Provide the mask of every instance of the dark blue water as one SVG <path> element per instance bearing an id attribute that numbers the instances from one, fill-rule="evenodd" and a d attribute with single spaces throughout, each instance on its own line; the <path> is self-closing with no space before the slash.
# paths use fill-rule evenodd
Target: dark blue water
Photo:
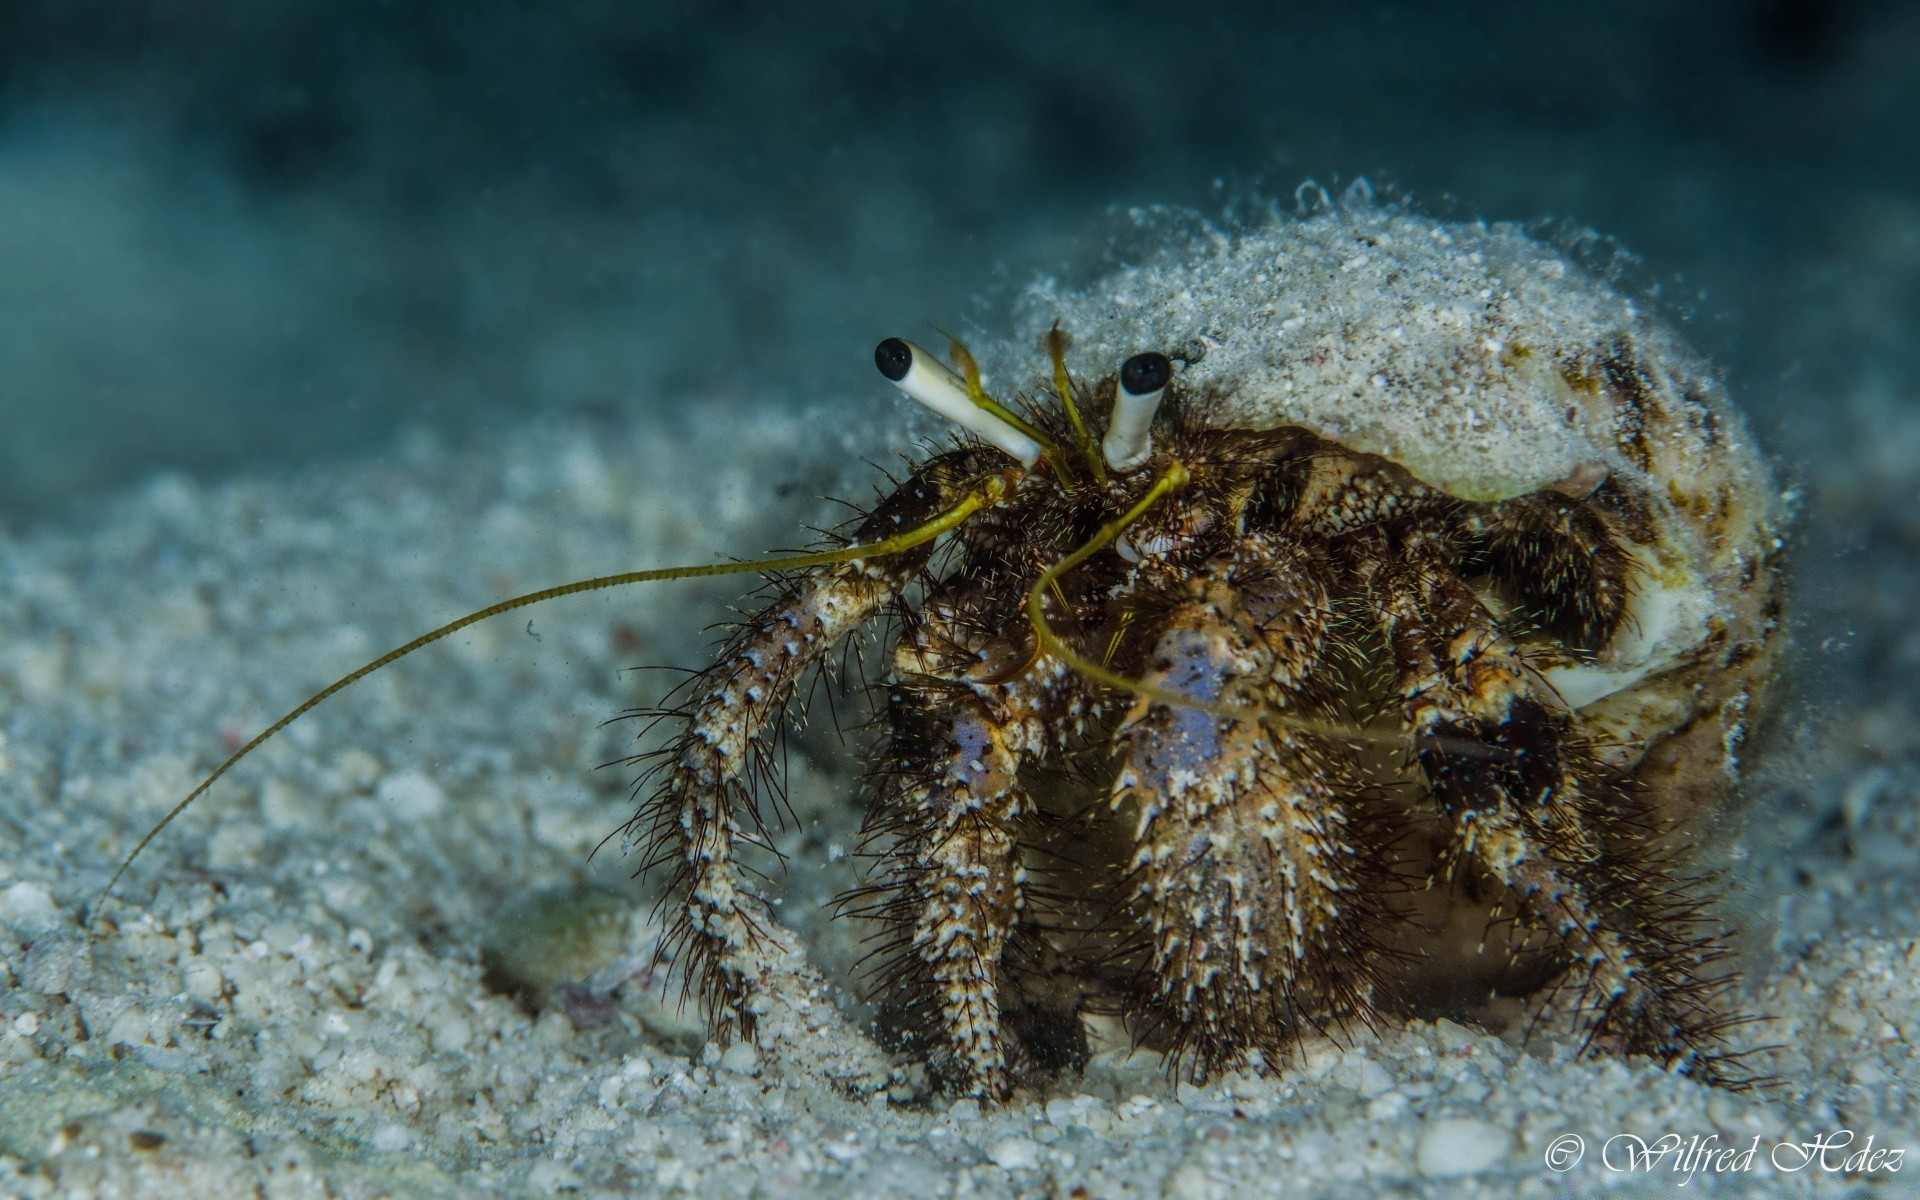
<path id="1" fill-rule="evenodd" d="M 642 411 L 778 380 L 827 390 L 868 391 L 867 347 L 901 321 L 955 323 L 1003 276 L 1056 262 L 1109 205 L 1169 201 L 1215 208 L 1225 197 L 1363 175 L 1443 214 L 1562 219 L 1619 238 L 1727 368 L 1773 439 L 1836 454 L 1891 401 L 1915 396 L 1914 315 L 1920 311 L 1920 9 L 1883 0 L 1201 6 L 1136 4 L 512 4 L 274 0 L 241 6 L 11 0 L 0 11 L 0 508 L 12 524 L 165 468 L 207 477 L 378 447 L 406 423 L 456 436 L 545 410 Z"/>

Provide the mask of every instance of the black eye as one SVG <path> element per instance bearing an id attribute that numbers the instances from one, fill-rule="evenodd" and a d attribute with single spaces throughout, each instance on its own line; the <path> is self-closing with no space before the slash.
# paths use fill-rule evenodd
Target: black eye
<path id="1" fill-rule="evenodd" d="M 881 373 L 891 381 L 898 383 L 906 377 L 913 365 L 913 349 L 903 340 L 894 336 L 879 343 L 874 352 L 875 363 Z"/>
<path id="2" fill-rule="evenodd" d="M 1171 377 L 1171 362 L 1165 354 L 1158 352 L 1148 352 L 1133 356 L 1125 361 L 1121 368 L 1120 379 L 1121 386 L 1130 394 L 1140 396 L 1149 395 L 1166 387 Z"/>

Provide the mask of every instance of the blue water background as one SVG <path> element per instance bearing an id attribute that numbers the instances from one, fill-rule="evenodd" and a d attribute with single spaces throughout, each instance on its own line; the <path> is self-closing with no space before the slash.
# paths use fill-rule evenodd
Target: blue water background
<path id="1" fill-rule="evenodd" d="M 1916 395 L 1920 293 L 1920 6 L 1881 0 L 1425 4 L 560 4 L 271 0 L 245 5 L 12 0 L 0 15 L 0 519 L 14 526 L 165 469 L 207 478 L 382 447 L 407 424 L 456 438 L 551 410 L 628 413 L 781 387 L 832 396 L 884 420 L 866 351 L 882 334 L 963 320 L 1003 281 L 1085 249 L 1075 238 L 1113 204 L 1193 204 L 1362 176 L 1450 215 L 1563 219 L 1617 237 L 1728 372 L 1769 438 L 1807 463 L 1839 454 Z"/>

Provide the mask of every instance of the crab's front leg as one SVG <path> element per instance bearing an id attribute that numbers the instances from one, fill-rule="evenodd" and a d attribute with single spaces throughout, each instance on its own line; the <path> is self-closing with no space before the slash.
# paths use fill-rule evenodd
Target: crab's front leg
<path id="1" fill-rule="evenodd" d="M 1377 981 L 1366 929 L 1379 859 L 1353 818 L 1359 787 L 1338 746 L 1284 722 L 1284 715 L 1300 713 L 1325 648 L 1330 611 L 1326 589 L 1311 563 L 1296 552 L 1250 540 L 1236 558 L 1207 564 L 1164 618 L 1144 675 L 1145 682 L 1204 704 L 1282 714 L 1279 720 L 1239 719 L 1142 698 L 1119 735 L 1123 762 L 1112 801 L 1135 817 L 1137 900 L 1151 934 L 1149 995 L 1152 1014 L 1168 1026 L 1175 1055 L 1192 1053 L 1199 1076 L 1241 1065 L 1254 1049 L 1276 1063 L 1306 1029 L 1370 1013 Z"/>
<path id="2" fill-rule="evenodd" d="M 672 862 L 675 872 L 666 896 L 679 910 L 662 952 L 676 951 L 683 976 L 703 1000 L 716 1037 L 754 1036 L 755 949 L 764 937 L 765 903 L 745 882 L 735 852 L 745 824 L 761 823 L 750 781 L 800 682 L 840 643 L 878 614 L 914 579 L 933 551 L 931 544 L 887 556 L 818 568 L 792 583 L 780 600 L 742 625 L 715 665 L 696 680 L 688 702 L 678 712 L 684 728 L 662 754 L 655 785 L 626 830 L 647 845 L 642 870 Z M 982 473 L 979 451 L 960 451 L 933 459 L 871 513 L 853 534 L 855 543 L 878 541 L 925 523 L 958 502 Z"/>
<path id="3" fill-rule="evenodd" d="M 937 1049 L 944 1049 L 951 1085 L 959 1092 L 1002 1101 L 1011 1089 L 1000 1011 L 1001 961 L 1025 901 L 1017 823 L 1031 811 L 1031 800 L 1017 782 L 1025 731 L 991 711 L 979 697 L 926 680 L 890 688 L 889 706 L 893 737 L 887 760 L 899 783 L 882 810 L 899 837 L 887 854 L 893 898 L 886 910 L 900 941 L 895 969 L 904 973 Z"/>
<path id="4" fill-rule="evenodd" d="M 883 847 L 880 889 L 889 897 L 878 912 L 891 925 L 895 943 L 887 969 L 906 990 L 956 1092 L 997 1100 L 1008 1098 L 1012 1082 L 1001 1008 L 1006 975 L 1003 959 L 1026 904 L 1022 826 L 1034 805 L 1019 781 L 1020 768 L 1055 749 L 1055 734 L 1087 717 L 1093 700 L 1085 684 L 1050 657 L 1032 658 L 1029 644 L 983 632 L 977 613 L 1012 606 L 1010 599 L 965 592 L 931 596 L 895 652 L 895 675 L 888 692 L 889 741 L 877 772 L 882 781 L 867 831 Z"/>

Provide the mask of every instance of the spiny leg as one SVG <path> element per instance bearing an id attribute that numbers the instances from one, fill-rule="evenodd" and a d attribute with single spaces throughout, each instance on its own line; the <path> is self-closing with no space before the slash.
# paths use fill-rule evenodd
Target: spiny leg
<path id="1" fill-rule="evenodd" d="M 753 952 L 763 937 L 764 903 L 745 882 L 734 851 L 747 823 L 761 824 L 749 781 L 800 682 L 840 643 L 879 613 L 914 579 L 933 551 L 931 544 L 902 553 L 818 569 L 799 578 L 779 601 L 744 624 L 715 665 L 700 677 L 683 711 L 684 728 L 661 754 L 657 783 L 626 829 L 629 836 L 645 838 L 647 850 L 641 871 L 671 860 L 677 865 L 666 897 L 679 905 L 663 954 L 678 948 L 684 977 L 701 997 L 716 1036 L 754 1036 Z M 955 503 L 980 475 L 979 453 L 964 450 L 930 460 L 912 479 L 878 505 L 853 534 L 856 542 L 884 539 L 928 520 Z"/>
<path id="2" fill-rule="evenodd" d="M 1368 580 L 1398 671 L 1404 720 L 1414 735 L 1416 757 L 1453 830 L 1452 852 L 1510 891 L 1578 966 L 1582 1011 L 1593 1035 L 1617 1035 L 1629 1049 L 1669 1062 L 1694 1061 L 1720 1025 L 1699 972 L 1713 957 L 1712 941 L 1679 938 L 1675 927 L 1686 920 L 1684 889 L 1653 866 L 1632 871 L 1616 866 L 1603 841 L 1647 838 L 1633 799 L 1564 744 L 1568 722 L 1539 699 L 1512 641 L 1448 563 L 1449 549 L 1441 540 L 1411 534 L 1396 548 L 1385 534 L 1374 534 L 1362 558 L 1377 566 Z"/>
<path id="3" fill-rule="evenodd" d="M 1242 721 L 1142 699 L 1127 717 L 1120 736 L 1124 764 L 1113 790 L 1113 805 L 1136 814 L 1138 898 L 1150 929 L 1151 1006 L 1171 1029 L 1174 1054 L 1193 1053 L 1200 1075 L 1241 1064 L 1251 1049 L 1276 1062 L 1307 1025 L 1369 1013 L 1374 978 L 1362 922 L 1371 911 L 1368 848 L 1351 812 L 1354 773 L 1338 749 L 1305 732 L 1273 722 Z M 1183 600 L 1164 616 L 1144 681 L 1208 704 L 1296 712 L 1324 651 L 1329 610 L 1326 589 L 1300 556 L 1268 548 L 1252 569 L 1216 560 L 1187 585 Z"/>
<path id="4" fill-rule="evenodd" d="M 1000 963 L 1024 902 L 1016 823 L 1030 811 L 1031 801 L 1017 782 L 1019 757 L 1009 744 L 1009 730 L 972 694 L 928 681 L 890 688 L 889 709 L 894 731 L 887 761 L 897 783 L 884 804 L 897 839 L 888 851 L 888 882 L 894 895 L 884 912 L 899 928 L 901 956 L 894 965 L 914 986 L 937 1051 L 946 1053 L 951 1084 L 957 1092 L 1001 1100 L 1011 1093 L 1007 1050 L 1001 1030 Z"/>
<path id="5" fill-rule="evenodd" d="M 1481 547 L 1494 576 L 1511 582 L 1522 605 L 1546 631 L 1568 647 L 1586 652 L 1606 645 L 1626 615 L 1631 561 L 1613 527 L 1593 503 L 1542 491 L 1491 505 L 1462 508 L 1458 524 L 1463 535 Z"/>
<path id="6" fill-rule="evenodd" d="M 895 929 L 894 956 L 887 968 L 906 989 L 946 1067 L 955 1091 L 1002 1101 L 1011 1091 L 1010 1051 L 1002 1016 L 1008 946 L 1028 901 L 1020 826 L 1033 812 L 1033 802 L 1018 780 L 1021 767 L 1053 749 L 1048 731 L 1070 726 L 1087 716 L 1090 701 L 1084 684 L 1048 657 L 1022 665 L 1031 652 L 975 622 L 968 613 L 997 607 L 984 593 L 963 592 L 932 597 L 895 653 L 896 677 L 888 690 L 889 743 L 877 772 L 883 782 L 867 828 L 871 840 L 884 842 L 881 890 L 889 897 L 878 911 Z"/>

